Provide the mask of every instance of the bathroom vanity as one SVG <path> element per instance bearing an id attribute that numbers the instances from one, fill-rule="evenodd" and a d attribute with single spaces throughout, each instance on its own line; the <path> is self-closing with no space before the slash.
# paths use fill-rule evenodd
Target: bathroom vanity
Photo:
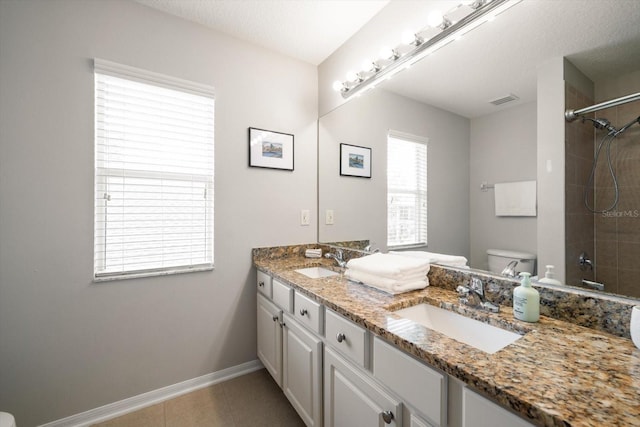
<path id="1" fill-rule="evenodd" d="M 254 250 L 254 264 L 257 268 L 258 314 L 258 356 L 308 426 L 373 426 L 455 427 L 594 426 L 634 426 L 640 423 L 640 352 L 629 339 L 542 315 L 540 323 L 530 324 L 515 320 L 509 305 L 503 305 L 500 313 L 490 313 L 459 305 L 446 268 L 433 266 L 429 274 L 430 286 L 425 289 L 393 296 L 366 286 L 347 281 L 340 269 L 327 259 L 305 259 L 299 246 Z M 491 354 L 400 315 L 398 310 L 424 303 L 443 308 L 523 336 Z M 310 277 L 297 271 L 309 267 L 321 267 Z M 332 271 L 338 274 L 323 276 L 322 271 Z"/>

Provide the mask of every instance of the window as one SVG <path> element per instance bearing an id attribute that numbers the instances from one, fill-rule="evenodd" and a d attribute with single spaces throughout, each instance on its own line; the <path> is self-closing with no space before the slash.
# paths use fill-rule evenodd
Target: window
<path id="1" fill-rule="evenodd" d="M 392 247 L 423 246 L 427 244 L 427 139 L 391 131 L 388 136 L 387 157 L 387 246 Z"/>
<path id="2" fill-rule="evenodd" d="M 95 59 L 95 210 L 94 233 L 94 279 L 99 280 L 199 270 L 213 268 L 214 158 L 214 101 L 213 88 Z"/>

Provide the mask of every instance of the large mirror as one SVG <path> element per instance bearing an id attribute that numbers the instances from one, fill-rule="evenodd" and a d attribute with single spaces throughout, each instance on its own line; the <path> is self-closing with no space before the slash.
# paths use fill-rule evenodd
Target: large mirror
<path id="1" fill-rule="evenodd" d="M 581 199 L 591 171 L 594 152 L 603 135 L 587 123 L 565 123 L 562 116 L 565 108 L 579 108 L 640 91 L 640 8 L 635 1 L 601 1 L 596 9 L 587 1 L 524 1 L 490 24 L 474 30 L 460 43 L 454 42 L 378 87 L 338 107 L 319 118 L 319 241 L 324 242 L 369 240 L 372 246 L 387 251 L 387 140 L 390 131 L 420 138 L 427 143 L 428 197 L 427 245 L 416 249 L 466 256 L 472 268 L 489 270 L 487 249 L 500 249 L 537 254 L 538 216 L 496 216 L 494 184 L 538 180 L 537 145 L 539 140 L 538 113 L 543 106 L 538 98 L 540 67 L 551 59 L 565 57 L 565 97 L 562 109 L 553 104 L 558 116 L 556 124 L 565 135 L 564 179 L 557 179 L 557 188 L 566 190 L 564 211 L 566 219 L 564 282 L 580 286 L 593 282 L 605 284 L 605 291 L 639 298 L 640 286 L 634 278 L 640 271 L 640 218 L 633 212 L 640 212 L 640 125 L 632 126 L 615 142 L 613 167 L 618 175 L 620 202 L 611 213 L 595 214 L 587 211 Z M 371 148 L 371 179 L 340 175 L 340 143 Z M 640 114 L 640 101 L 597 112 L 618 128 Z M 612 193 L 604 172 L 608 171 L 601 155 L 596 173 L 596 200 L 605 200 Z M 517 99 L 495 106 L 490 101 L 516 94 Z M 538 266 L 538 274 L 544 275 L 544 266 Z M 584 252 L 588 262 L 578 262 Z M 548 171 L 559 166 L 547 163 Z"/>

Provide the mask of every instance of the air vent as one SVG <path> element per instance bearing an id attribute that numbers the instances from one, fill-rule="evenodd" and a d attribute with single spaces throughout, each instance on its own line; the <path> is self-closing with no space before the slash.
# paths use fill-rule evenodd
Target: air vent
<path id="1" fill-rule="evenodd" d="M 514 101 L 519 99 L 519 97 L 515 95 L 511 94 L 508 95 L 503 97 L 502 97 L 489 101 L 492 104 L 496 106 L 502 105 L 506 103 Z"/>

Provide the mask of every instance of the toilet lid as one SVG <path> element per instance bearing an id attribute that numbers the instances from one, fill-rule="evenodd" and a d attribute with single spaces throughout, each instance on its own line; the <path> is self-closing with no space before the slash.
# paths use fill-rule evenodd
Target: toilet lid
<path id="1" fill-rule="evenodd" d="M 486 254 L 497 256 L 516 259 L 525 260 L 536 260 L 536 255 L 531 253 L 516 251 L 497 249 L 488 249 Z"/>

